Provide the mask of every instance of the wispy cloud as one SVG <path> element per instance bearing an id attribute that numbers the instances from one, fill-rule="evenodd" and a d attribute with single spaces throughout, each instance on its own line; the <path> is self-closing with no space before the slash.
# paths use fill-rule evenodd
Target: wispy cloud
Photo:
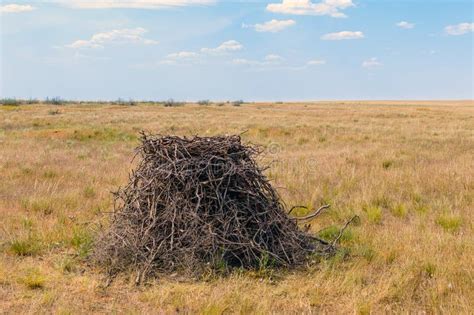
<path id="1" fill-rule="evenodd" d="M 145 38 L 144 35 L 148 31 L 145 29 L 140 27 L 133 29 L 124 29 L 108 31 L 95 34 L 88 40 L 77 40 L 65 47 L 76 49 L 90 49 L 103 48 L 109 44 L 138 44 L 151 45 L 158 44 L 158 41 Z"/>
<path id="2" fill-rule="evenodd" d="M 450 25 L 445 27 L 445 33 L 449 35 L 456 36 L 462 35 L 467 33 L 474 32 L 474 23 L 459 23 L 461 24 L 454 25 Z"/>
<path id="3" fill-rule="evenodd" d="M 263 58 L 263 60 L 242 59 L 242 58 L 232 60 L 232 63 L 239 66 L 246 66 L 246 71 L 258 72 L 263 71 L 283 70 L 286 71 L 301 71 L 306 70 L 313 67 L 320 66 L 326 64 L 326 61 L 322 59 L 318 59 L 310 60 L 303 64 L 293 63 L 289 62 L 282 57 L 278 55 L 274 54 L 269 54 Z"/>
<path id="4" fill-rule="evenodd" d="M 293 20 L 279 20 L 273 19 L 271 20 L 261 24 L 250 25 L 244 24 L 241 26 L 244 28 L 252 28 L 256 30 L 258 32 L 270 32 L 274 33 L 279 32 L 283 30 L 296 24 L 297 23 Z"/>
<path id="5" fill-rule="evenodd" d="M 384 65 L 375 57 L 373 57 L 367 60 L 363 61 L 362 66 L 362 67 L 371 69 L 376 68 L 378 68 Z"/>
<path id="6" fill-rule="evenodd" d="M 242 44 L 235 40 L 230 40 L 228 41 L 222 43 L 222 44 L 215 48 L 202 48 L 201 51 L 202 53 L 213 54 L 221 54 L 240 50 L 244 47 L 243 46 Z"/>
<path id="7" fill-rule="evenodd" d="M 164 59 L 158 62 L 158 65 L 190 65 L 201 62 L 200 61 L 200 57 L 202 56 L 198 53 L 190 51 L 183 51 L 179 52 L 173 53 L 167 55 Z"/>
<path id="8" fill-rule="evenodd" d="M 401 21 L 396 24 L 399 28 L 406 29 L 411 29 L 415 27 L 415 25 L 416 24 L 405 21 Z"/>
<path id="9" fill-rule="evenodd" d="M 264 57 L 262 61 L 256 60 L 243 59 L 241 58 L 237 59 L 233 59 L 232 62 L 233 63 L 237 65 L 255 66 L 259 67 L 272 66 L 280 65 L 283 62 L 284 58 L 278 55 L 274 54 L 269 54 Z"/>
<path id="10" fill-rule="evenodd" d="M 206 57 L 212 57 L 225 55 L 229 53 L 238 51 L 242 49 L 244 46 L 237 41 L 233 40 L 229 40 L 224 42 L 217 47 L 213 48 L 201 48 L 199 52 L 195 51 L 182 51 L 168 54 L 164 59 L 158 62 L 158 65 L 185 65 L 202 64 L 208 61 Z"/>
<path id="11" fill-rule="evenodd" d="M 140 9 L 158 9 L 187 6 L 198 5 L 209 5 L 214 4 L 217 0 L 52 0 L 55 2 L 76 9 L 117 9 L 121 8 Z"/>
<path id="12" fill-rule="evenodd" d="M 340 11 L 354 6 L 353 0 L 323 0 L 322 2 L 314 3 L 310 0 L 283 0 L 282 3 L 276 3 L 268 4 L 266 8 L 269 11 L 275 13 L 287 14 L 302 15 L 326 15 L 337 18 L 342 18 L 347 16 Z"/>
<path id="13" fill-rule="evenodd" d="M 365 37 L 362 31 L 342 31 L 341 32 L 331 33 L 326 34 L 321 37 L 322 40 L 345 40 L 358 39 L 362 39 Z"/>
<path id="14" fill-rule="evenodd" d="M 311 60 L 307 62 L 307 65 L 310 66 L 317 66 L 326 64 L 326 60 L 318 59 L 313 59 L 315 60 Z"/>
<path id="15" fill-rule="evenodd" d="M 1 5 L 0 8 L 0 13 L 16 13 L 29 12 L 35 10 L 36 8 L 30 5 L 29 5 L 10 4 L 6 5 Z"/>
<path id="16" fill-rule="evenodd" d="M 197 53 L 188 51 L 180 51 L 182 52 L 172 53 L 168 55 L 167 54 L 167 58 L 172 59 L 190 59 L 195 58 L 199 56 Z"/>

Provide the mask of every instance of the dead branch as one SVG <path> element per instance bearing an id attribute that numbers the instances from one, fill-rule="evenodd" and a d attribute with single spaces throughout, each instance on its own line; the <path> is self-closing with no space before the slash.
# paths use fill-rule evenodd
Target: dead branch
<path id="1" fill-rule="evenodd" d="M 335 246 L 339 240 L 342 236 L 347 227 L 357 218 L 359 218 L 359 216 L 358 215 L 354 215 L 351 219 L 347 221 L 343 227 L 339 232 L 338 236 L 336 238 L 331 244 L 332 247 L 336 247 Z"/>
<path id="2" fill-rule="evenodd" d="M 302 217 L 296 217 L 293 219 L 300 220 L 308 220 L 316 217 L 320 214 L 321 214 L 323 210 L 330 208 L 330 205 L 323 205 L 313 213 L 309 215 Z"/>

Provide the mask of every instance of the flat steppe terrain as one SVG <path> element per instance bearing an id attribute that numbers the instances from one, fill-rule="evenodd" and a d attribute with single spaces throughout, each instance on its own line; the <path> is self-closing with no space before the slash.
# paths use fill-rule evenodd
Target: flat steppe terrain
<path id="1" fill-rule="evenodd" d="M 474 310 L 474 236 L 473 232 L 474 190 L 474 103 L 470 101 L 428 101 L 370 102 L 347 101 L 285 104 L 255 103 L 237 107 L 229 104 L 204 106 L 189 104 L 178 107 L 144 104 L 129 106 L 92 104 L 0 106 L 0 312 L 11 313 L 196 313 L 212 314 L 229 313 L 419 313 L 472 314 Z M 303 269 L 284 271 L 235 272 L 224 278 L 212 276 L 199 281 L 184 279 L 179 275 L 162 276 L 140 287 L 134 286 L 133 275 L 123 274 L 106 289 L 100 269 L 89 264 L 87 258 L 100 225 L 105 226 L 113 203 L 111 192 L 127 183 L 140 129 L 163 134 L 196 135 L 242 134 L 243 141 L 262 145 L 266 150 L 259 163 L 272 166 L 266 172 L 287 206 L 306 205 L 312 209 L 328 202 L 332 208 L 311 223 L 311 232 L 331 240 L 348 218 L 357 213 L 361 219 L 343 234 L 340 253 Z M 306 214 L 302 209 L 293 215 Z"/>

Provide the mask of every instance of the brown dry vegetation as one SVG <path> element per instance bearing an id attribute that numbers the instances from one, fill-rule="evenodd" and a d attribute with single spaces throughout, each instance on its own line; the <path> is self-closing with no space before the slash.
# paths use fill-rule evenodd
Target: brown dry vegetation
<path id="1" fill-rule="evenodd" d="M 0 310 L 9 313 L 89 313 L 93 312 L 152 313 L 194 312 L 207 314 L 232 313 L 356 313 L 385 312 L 472 313 L 474 297 L 474 241 L 472 216 L 474 195 L 474 107 L 472 102 L 354 102 L 334 103 L 246 104 L 239 107 L 186 105 L 181 107 L 88 105 L 49 106 L 45 105 L 0 106 Z M 275 161 L 267 173 L 287 204 L 316 207 L 329 202 L 333 208 L 312 223 L 311 231 L 330 239 L 345 220 L 355 213 L 361 216 L 360 224 L 349 227 L 342 239 L 343 249 L 333 258 L 319 262 L 304 270 L 285 271 L 236 272 L 225 278 L 210 277 L 202 281 L 187 280 L 174 276 L 154 280 L 142 287 L 135 287 L 130 276 L 122 276 L 106 289 L 101 286 L 103 279 L 98 269 L 88 266 L 86 259 L 98 224 L 108 222 L 102 212 L 111 210 L 111 191 L 126 183 L 133 149 L 137 144 L 137 132 L 142 129 L 163 134 L 194 135 L 211 135 L 247 132 L 243 136 L 244 140 L 267 146 L 268 152 L 263 162 Z"/>

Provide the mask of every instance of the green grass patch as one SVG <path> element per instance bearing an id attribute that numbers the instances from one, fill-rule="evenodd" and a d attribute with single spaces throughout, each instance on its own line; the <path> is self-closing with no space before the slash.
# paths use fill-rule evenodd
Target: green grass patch
<path id="1" fill-rule="evenodd" d="M 375 259 L 376 254 L 375 250 L 370 247 L 369 245 L 365 244 L 361 244 L 354 249 L 354 255 L 357 256 L 362 257 L 369 262 L 373 261 L 374 257 Z"/>
<path id="2" fill-rule="evenodd" d="M 96 141 L 108 142 L 125 141 L 133 141 L 137 140 L 137 135 L 133 133 L 129 133 L 124 131 L 113 128 L 102 128 L 100 129 L 92 130 L 88 129 L 74 130 L 74 132 L 70 138 L 81 142 Z"/>
<path id="3" fill-rule="evenodd" d="M 381 222 L 382 218 L 382 209 L 378 206 L 370 206 L 365 209 L 366 210 L 367 218 L 369 222 L 377 224 Z"/>
<path id="4" fill-rule="evenodd" d="M 33 290 L 42 289 L 45 287 L 46 279 L 47 278 L 43 275 L 41 273 L 38 269 L 30 269 L 28 270 L 27 270 L 24 276 L 20 278 L 20 282 L 26 286 L 28 288 Z"/>
<path id="5" fill-rule="evenodd" d="M 408 213 L 407 207 L 404 204 L 400 203 L 398 204 L 397 204 L 389 210 L 391 211 L 391 212 L 395 217 L 402 218 L 406 217 Z"/>
<path id="6" fill-rule="evenodd" d="M 22 238 L 14 239 L 10 242 L 9 247 L 10 251 L 16 255 L 21 256 L 34 256 L 40 254 L 42 250 L 42 242 L 36 238 L 35 238 L 30 235 L 27 238 L 21 239 Z"/>
<path id="7" fill-rule="evenodd" d="M 426 263 L 422 266 L 423 272 L 427 277 L 432 278 L 433 278 L 436 272 L 436 268 L 437 269 L 435 264 L 429 262 L 427 263 Z"/>
<path id="8" fill-rule="evenodd" d="M 444 229 L 445 231 L 453 233 L 458 231 L 461 227 L 462 223 L 462 218 L 458 216 L 450 215 L 441 215 L 436 219 L 436 223 Z"/>
<path id="9" fill-rule="evenodd" d="M 77 268 L 77 263 L 75 259 L 71 257 L 68 256 L 63 258 L 58 261 L 56 266 L 64 273 L 69 273 L 74 272 Z"/>
<path id="10" fill-rule="evenodd" d="M 84 188 L 83 194 L 85 198 L 94 198 L 96 196 L 96 192 L 94 188 L 95 187 L 89 186 L 88 186 Z"/>
<path id="11" fill-rule="evenodd" d="M 28 210 L 37 213 L 41 213 L 45 215 L 49 215 L 53 213 L 54 209 L 53 204 L 51 199 L 41 198 L 42 199 L 28 200 L 23 200 L 22 202 L 22 206 Z"/>
<path id="12" fill-rule="evenodd" d="M 72 236 L 70 239 L 70 243 L 72 247 L 76 250 L 77 255 L 81 258 L 85 258 L 90 252 L 92 248 L 93 242 L 93 236 L 91 232 L 87 228 L 83 227 L 75 227 L 73 230 Z"/>
<path id="13" fill-rule="evenodd" d="M 334 225 L 326 228 L 320 231 L 318 234 L 319 237 L 329 242 L 335 240 L 338 236 L 340 232 L 341 227 L 339 227 Z M 350 229 L 346 229 L 341 236 L 340 241 L 343 242 L 348 242 L 354 239 L 354 235 Z"/>
<path id="14" fill-rule="evenodd" d="M 48 170 L 43 173 L 43 177 L 49 179 L 55 178 L 57 175 L 57 173 L 51 170 Z"/>

